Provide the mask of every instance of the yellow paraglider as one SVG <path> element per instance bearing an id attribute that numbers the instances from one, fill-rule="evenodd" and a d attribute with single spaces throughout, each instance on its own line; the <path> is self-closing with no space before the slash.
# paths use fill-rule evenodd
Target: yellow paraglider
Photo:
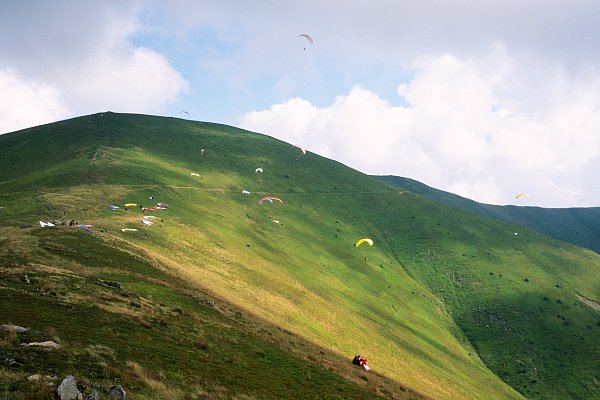
<path id="1" fill-rule="evenodd" d="M 527 197 L 530 195 L 525 193 L 524 193 L 520 193 L 516 195 L 515 198 L 516 199 L 518 199 L 522 197 Z"/>
<path id="2" fill-rule="evenodd" d="M 372 246 L 373 245 L 373 241 L 371 239 L 365 238 L 366 239 L 361 239 L 356 242 L 354 246 L 357 247 L 359 247 L 361 244 L 366 243 L 370 245 L 368 246 Z"/>

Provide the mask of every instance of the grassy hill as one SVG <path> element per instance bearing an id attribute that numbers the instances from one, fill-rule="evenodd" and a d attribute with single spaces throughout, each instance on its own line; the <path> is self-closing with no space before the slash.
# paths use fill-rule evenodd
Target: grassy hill
<path id="1" fill-rule="evenodd" d="M 600 207 L 578 208 L 546 208 L 526 206 L 500 206 L 481 203 L 447 192 L 433 188 L 409 178 L 393 176 L 378 176 L 377 178 L 401 188 L 437 201 L 485 216 L 513 223 L 560 240 L 568 242 L 591 249 L 600 254 Z"/>
<path id="2" fill-rule="evenodd" d="M 0 360 L 16 359 L 21 366 L 0 365 L 0 394 L 15 392 L 26 399 L 51 390 L 25 380 L 31 374 L 77 375 L 87 390 L 120 382 L 128 391 L 128 398 L 432 398 L 441 399 L 596 398 L 600 396 L 600 316 L 592 307 L 600 300 L 600 255 L 508 224 L 467 213 L 410 193 L 398 194 L 396 187 L 311 153 L 302 156 L 296 148 L 273 138 L 221 125 L 139 115 L 103 113 L 51 124 L 0 136 L 0 243 L 2 278 L 0 285 L 0 322 L 30 327 L 28 334 L 0 334 Z M 22 229 L 18 226 L 55 219 L 93 225 L 92 232 L 68 226 Z M 169 209 L 146 212 L 158 217 L 153 226 L 143 226 L 140 207 L 122 208 L 128 202 L 149 206 L 164 201 Z M 40 351 L 21 343 L 53 339 L 64 346 L 60 351 Z M 373 371 L 367 374 L 349 364 L 354 353 L 368 356 Z M 354 248 L 356 239 L 372 237 L 375 246 Z M 279 197 L 284 203 L 257 203 L 268 194 Z M 119 210 L 109 211 L 108 204 L 121 205 Z M 138 232 L 121 232 L 126 226 Z"/>

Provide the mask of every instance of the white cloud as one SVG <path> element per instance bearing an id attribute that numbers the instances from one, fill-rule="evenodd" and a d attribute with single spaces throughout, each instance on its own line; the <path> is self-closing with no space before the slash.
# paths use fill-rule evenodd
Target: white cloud
<path id="1" fill-rule="evenodd" d="M 400 175 L 419 180 L 427 184 L 484 202 L 505 204 L 514 202 L 515 193 L 526 191 L 532 194 L 523 204 L 547 206 L 597 206 L 600 201 L 600 189 L 596 184 L 596 172 L 590 167 L 600 159 L 600 136 L 596 133 L 600 122 L 600 73 L 572 78 L 560 67 L 549 68 L 528 58 L 509 54 L 500 45 L 485 57 L 476 59 L 449 55 L 422 56 L 412 63 L 413 79 L 398 86 L 398 92 L 405 100 L 407 106 L 394 106 L 371 91 L 357 86 L 327 107 L 317 108 L 305 100 L 296 98 L 262 111 L 254 111 L 243 116 L 241 124 L 244 128 L 266 133 L 290 142 L 300 142 L 310 150 L 335 159 L 367 173 Z"/>
<path id="2" fill-rule="evenodd" d="M 45 117 L 45 123 L 49 119 L 109 110 L 125 112 L 158 113 L 187 89 L 187 83 L 164 56 L 148 48 L 133 45 L 131 37 L 142 29 L 137 20 L 140 9 L 135 1 L 127 4 L 110 1 L 90 4 L 66 1 L 62 7 L 53 2 L 43 3 L 14 2 L 0 17 L 0 70 L 10 70 L 14 76 L 18 76 L 20 93 L 37 93 L 37 98 L 29 100 Z M 27 119 L 22 117 L 16 103 L 7 100 L 4 105 L 5 127 L 0 133 L 6 132 L 13 125 L 22 126 Z M 21 29 L 25 22 L 37 29 Z M 37 124 L 38 120 L 32 117 L 28 126 Z M 59 103 L 61 112 L 56 111 Z"/>
<path id="3" fill-rule="evenodd" d="M 68 110 L 61 100 L 59 91 L 55 88 L 49 85 L 39 83 L 25 80 L 17 75 L 14 71 L 8 70 L 0 70 L 0 112 L 0 132 L 7 132 L 19 130 L 34 125 L 38 125 L 48 123 L 62 118 L 69 113 Z"/>

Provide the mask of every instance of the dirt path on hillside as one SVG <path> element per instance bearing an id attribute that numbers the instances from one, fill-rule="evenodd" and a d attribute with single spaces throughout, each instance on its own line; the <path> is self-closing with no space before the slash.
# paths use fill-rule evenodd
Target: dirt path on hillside
<path id="1" fill-rule="evenodd" d="M 588 299 L 580 295 L 577 295 L 577 298 L 583 303 L 587 305 L 593 309 L 598 312 L 600 312 L 600 303 L 590 299 Z"/>

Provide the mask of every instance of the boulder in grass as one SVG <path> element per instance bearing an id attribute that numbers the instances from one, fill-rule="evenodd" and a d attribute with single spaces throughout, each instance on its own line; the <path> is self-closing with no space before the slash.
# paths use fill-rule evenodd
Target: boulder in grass
<path id="1" fill-rule="evenodd" d="M 40 342 L 22 343 L 21 346 L 35 346 L 47 348 L 50 350 L 53 349 L 57 350 L 61 348 L 61 345 L 53 341 L 43 341 L 45 342 Z"/>
<path id="2" fill-rule="evenodd" d="M 68 375 L 61 383 L 57 389 L 57 394 L 60 400 L 82 400 L 83 398 L 82 394 L 79 391 L 76 384 L 76 379 L 72 375 Z"/>
<path id="3" fill-rule="evenodd" d="M 100 400 L 100 398 L 98 393 L 95 389 L 93 392 L 84 397 L 84 400 Z"/>
<path id="4" fill-rule="evenodd" d="M 28 331 L 29 329 L 15 325 L 5 324 L 0 324 L 0 332 L 9 332 L 24 333 Z"/>
<path id="5" fill-rule="evenodd" d="M 116 385 L 112 387 L 107 392 L 110 397 L 110 398 L 118 400 L 125 400 L 126 398 L 126 393 L 124 389 L 119 385 Z"/>

